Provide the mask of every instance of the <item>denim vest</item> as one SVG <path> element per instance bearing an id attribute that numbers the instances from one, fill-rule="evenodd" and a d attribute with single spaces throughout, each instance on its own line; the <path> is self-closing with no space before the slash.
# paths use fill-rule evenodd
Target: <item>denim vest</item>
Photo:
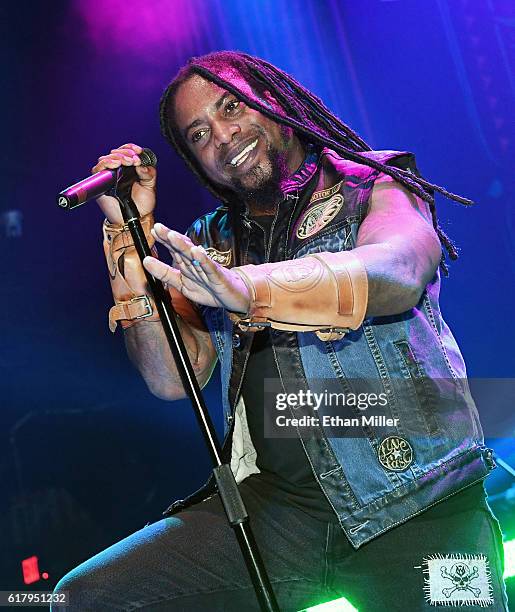
<path id="1" fill-rule="evenodd" d="M 315 477 L 338 517 L 341 526 L 352 545 L 356 548 L 445 498 L 484 478 L 494 466 L 490 449 L 485 448 L 477 411 L 468 389 L 465 365 L 456 341 L 441 315 L 439 305 L 440 275 L 438 270 L 414 308 L 399 315 L 367 318 L 357 330 L 349 332 L 341 340 L 321 341 L 314 332 L 285 332 L 283 347 L 277 351 L 277 364 L 285 386 L 294 378 L 296 387 L 284 391 L 298 391 L 299 380 L 305 389 L 317 390 L 325 378 L 347 390 L 354 380 L 361 380 L 373 391 L 381 390 L 389 399 L 382 413 L 396 425 L 377 427 L 368 424 L 360 428 L 359 435 L 335 437 L 321 425 L 317 435 L 300 439 Z M 330 150 L 323 150 L 321 163 L 337 178 L 332 188 L 314 194 L 307 208 L 288 221 L 283 259 L 293 259 L 319 252 L 336 252 L 354 249 L 360 224 L 366 215 L 369 199 L 378 170 L 343 159 Z M 231 466 L 238 481 L 258 470 L 255 465 L 255 452 L 247 427 L 243 400 L 238 395 L 246 360 L 238 366 L 235 356 L 242 337 L 252 334 L 236 329 L 222 308 L 204 308 L 203 313 L 221 364 L 221 381 L 226 443 L 231 445 Z M 231 245 L 232 234 L 227 219 L 227 210 L 222 207 L 197 221 L 188 232 L 192 240 L 203 245 L 213 259 L 228 267 L 232 266 Z M 412 154 L 387 151 L 366 153 L 376 160 L 418 173 Z M 337 212 L 334 205 L 318 224 L 309 217 L 318 202 L 328 202 L 328 196 L 341 205 Z M 241 372 L 235 381 L 234 370 L 240 368 Z M 302 178 L 301 187 L 307 182 L 307 176 Z"/>

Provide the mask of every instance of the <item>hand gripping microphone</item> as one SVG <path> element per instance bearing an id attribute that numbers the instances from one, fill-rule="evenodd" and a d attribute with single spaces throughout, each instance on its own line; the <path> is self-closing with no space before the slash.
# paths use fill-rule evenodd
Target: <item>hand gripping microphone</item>
<path id="1" fill-rule="evenodd" d="M 134 166 L 120 166 L 119 168 L 113 169 L 107 169 L 94 174 L 81 181 L 74 184 L 68 187 L 59 193 L 57 197 L 57 203 L 61 208 L 70 210 L 83 204 L 92 198 L 96 198 L 107 193 L 116 187 L 131 185 L 138 178 Z M 157 156 L 149 149 L 145 147 L 139 155 L 142 166 L 151 166 L 155 167 L 157 163 Z"/>

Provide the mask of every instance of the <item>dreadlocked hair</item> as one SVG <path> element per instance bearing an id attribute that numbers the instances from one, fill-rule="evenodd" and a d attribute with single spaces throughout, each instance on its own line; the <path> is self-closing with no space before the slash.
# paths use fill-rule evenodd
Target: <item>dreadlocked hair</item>
<path id="1" fill-rule="evenodd" d="M 160 101 L 160 124 L 163 135 L 205 187 L 219 200 L 228 206 L 230 211 L 234 211 L 236 203 L 234 194 L 230 190 L 214 184 L 207 176 L 188 147 L 177 125 L 173 107 L 173 101 L 179 87 L 195 73 L 218 85 L 238 98 L 250 107 L 278 123 L 291 127 L 304 142 L 330 148 L 346 159 L 370 167 L 391 177 L 428 204 L 431 212 L 433 224 L 441 243 L 452 260 L 458 259 L 458 249 L 438 224 L 434 196 L 434 192 L 467 206 L 473 204 L 471 200 L 449 192 L 444 188 L 431 183 L 409 171 L 387 165 L 369 157 L 366 153 L 372 150 L 370 146 L 327 108 L 319 98 L 301 85 L 292 77 L 275 66 L 261 59 L 240 52 L 222 51 L 190 59 L 165 90 Z M 273 108 L 266 99 L 265 92 L 270 92 L 279 104 L 283 112 Z M 448 271 L 443 252 L 440 266 L 446 275 Z M 248 84 L 243 91 L 234 82 L 242 79 Z"/>

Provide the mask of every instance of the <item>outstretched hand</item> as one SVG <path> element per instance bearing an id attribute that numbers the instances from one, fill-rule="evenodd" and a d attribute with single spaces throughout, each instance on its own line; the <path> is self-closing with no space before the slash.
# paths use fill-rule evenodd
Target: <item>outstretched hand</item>
<path id="1" fill-rule="evenodd" d="M 173 259 L 173 267 L 153 257 L 146 256 L 143 262 L 144 267 L 156 278 L 160 280 L 166 285 L 176 289 L 189 299 L 199 304 L 209 306 L 222 307 L 235 312 L 246 313 L 250 305 L 250 296 L 246 285 L 237 273 L 218 264 L 208 257 L 203 247 L 194 245 L 189 238 L 170 229 L 157 222 L 152 230 L 154 238 L 168 249 Z"/>

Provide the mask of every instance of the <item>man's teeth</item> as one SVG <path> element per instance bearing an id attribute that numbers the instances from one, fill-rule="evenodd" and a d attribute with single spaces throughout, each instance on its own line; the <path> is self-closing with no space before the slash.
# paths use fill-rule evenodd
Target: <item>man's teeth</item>
<path id="1" fill-rule="evenodd" d="M 235 167 L 238 166 L 245 161 L 250 153 L 257 145 L 258 139 L 256 140 L 243 149 L 241 152 L 230 161 L 230 164 Z"/>

